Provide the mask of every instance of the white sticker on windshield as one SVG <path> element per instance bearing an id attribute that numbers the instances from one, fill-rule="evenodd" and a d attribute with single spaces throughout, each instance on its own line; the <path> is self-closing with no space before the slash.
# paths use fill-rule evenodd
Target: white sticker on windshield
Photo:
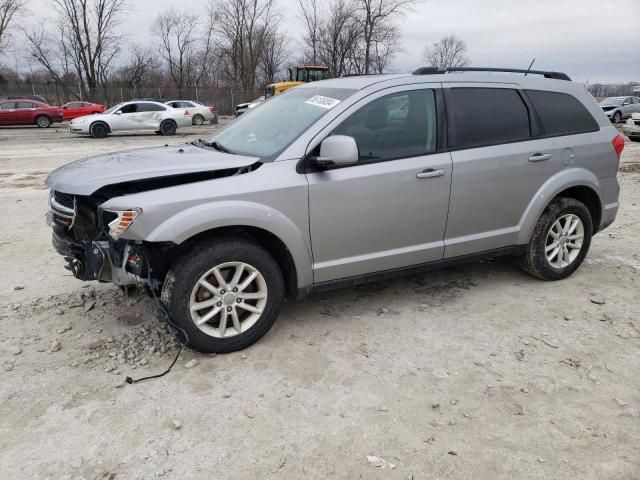
<path id="1" fill-rule="evenodd" d="M 341 102 L 339 100 L 319 95 L 316 95 L 311 98 L 304 103 L 318 106 L 323 108 L 330 109 L 334 107 Z"/>

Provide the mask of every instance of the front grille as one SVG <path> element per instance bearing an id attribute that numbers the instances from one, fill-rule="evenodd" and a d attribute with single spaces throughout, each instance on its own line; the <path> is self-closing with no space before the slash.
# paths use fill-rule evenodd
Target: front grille
<path id="1" fill-rule="evenodd" d="M 68 229 L 71 229 L 75 221 L 77 209 L 76 199 L 71 195 L 60 192 L 52 191 L 50 195 L 49 206 L 49 219 L 51 224 L 63 226 Z"/>

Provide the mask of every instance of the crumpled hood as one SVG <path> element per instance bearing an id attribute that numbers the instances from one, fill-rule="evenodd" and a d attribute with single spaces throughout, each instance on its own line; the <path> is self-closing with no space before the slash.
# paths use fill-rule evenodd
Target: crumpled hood
<path id="1" fill-rule="evenodd" d="M 102 155 L 76 161 L 61 167 L 50 173 L 45 182 L 48 187 L 54 190 L 75 195 L 90 195 L 102 187 L 126 182 L 202 172 L 211 172 L 219 170 L 238 168 L 256 163 L 259 158 L 228 154 L 211 149 L 197 147 L 190 144 L 172 146 L 158 147 Z"/>

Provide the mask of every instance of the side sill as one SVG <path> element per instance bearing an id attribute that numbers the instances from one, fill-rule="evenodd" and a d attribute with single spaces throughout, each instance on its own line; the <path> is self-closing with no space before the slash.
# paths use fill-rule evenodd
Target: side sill
<path id="1" fill-rule="evenodd" d="M 510 255 L 515 256 L 523 255 L 526 251 L 528 245 L 514 245 L 456 257 L 414 265 L 386 270 L 317 283 L 304 287 L 298 289 L 296 299 L 300 300 L 313 293 L 323 292 L 341 288 L 345 288 L 378 281 L 400 277 L 408 275 L 471 262 L 491 257 L 497 257 Z"/>

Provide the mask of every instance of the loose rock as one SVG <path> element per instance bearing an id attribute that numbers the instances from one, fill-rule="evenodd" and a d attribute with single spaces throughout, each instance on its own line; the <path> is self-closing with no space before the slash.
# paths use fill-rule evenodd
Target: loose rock
<path id="1" fill-rule="evenodd" d="M 196 366 L 198 362 L 197 359 L 192 359 L 186 363 L 184 367 L 187 369 L 190 369 Z"/>
<path id="2" fill-rule="evenodd" d="M 9 348 L 9 353 L 11 353 L 13 355 L 20 355 L 22 352 L 22 347 L 19 345 L 14 345 Z"/>
<path id="3" fill-rule="evenodd" d="M 592 297 L 590 301 L 595 304 L 599 305 L 603 305 L 606 304 L 606 299 L 603 297 Z"/>
<path id="4" fill-rule="evenodd" d="M 371 456 L 367 455 L 367 460 L 369 464 L 369 466 L 377 468 L 381 468 L 385 469 L 386 468 L 395 469 L 396 465 L 380 457 L 376 456 Z"/>
<path id="5" fill-rule="evenodd" d="M 176 419 L 175 418 L 172 422 L 173 429 L 176 430 L 180 430 L 182 427 L 182 423 L 180 420 Z"/>
<path id="6" fill-rule="evenodd" d="M 51 343 L 51 344 L 48 351 L 51 353 L 58 352 L 61 348 L 61 342 L 58 340 L 56 340 Z"/>
<path id="7" fill-rule="evenodd" d="M 63 334 L 72 329 L 72 325 L 68 324 L 57 329 L 56 332 L 58 334 Z"/>
<path id="8" fill-rule="evenodd" d="M 23 290 L 25 287 L 21 285 L 17 285 L 13 287 L 14 291 L 16 291 Z"/>

